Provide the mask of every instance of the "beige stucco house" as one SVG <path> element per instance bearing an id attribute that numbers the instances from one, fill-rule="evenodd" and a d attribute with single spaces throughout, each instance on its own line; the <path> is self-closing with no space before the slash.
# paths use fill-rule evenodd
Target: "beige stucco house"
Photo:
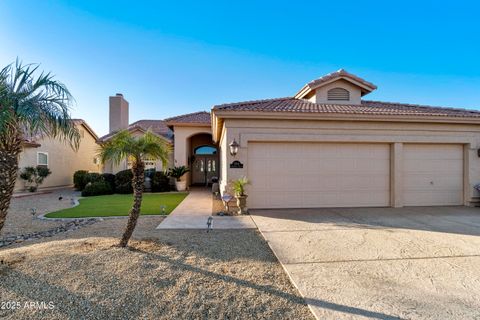
<path id="1" fill-rule="evenodd" d="M 55 139 L 44 137 L 37 137 L 26 140 L 23 145 L 23 149 L 19 159 L 19 171 L 28 166 L 36 167 L 38 165 L 49 167 L 52 173 L 44 181 L 40 188 L 44 189 L 71 186 L 73 185 L 73 175 L 76 170 L 85 170 L 93 172 L 101 172 L 102 168 L 96 157 L 98 146 L 97 141 L 98 137 L 88 124 L 84 120 L 78 119 L 74 119 L 73 121 L 79 131 L 81 139 L 78 151 L 73 150 L 68 143 Z M 25 190 L 25 185 L 24 181 L 18 178 L 15 187 L 16 192 Z"/>
<path id="2" fill-rule="evenodd" d="M 120 101 L 109 105 L 112 133 L 121 128 L 140 131 L 150 129 L 171 142 L 174 147 L 171 165 L 185 165 L 191 167 L 191 174 L 185 177 L 189 185 L 208 184 L 213 176 L 219 176 L 221 192 L 229 192 L 229 182 L 245 175 L 251 182 L 248 188 L 248 207 L 253 208 L 363 207 L 389 207 L 444 205 L 471 205 L 479 201 L 479 196 L 473 185 L 480 183 L 480 111 L 363 100 L 364 96 L 377 89 L 375 85 L 343 70 L 339 70 L 308 83 L 291 97 L 233 103 L 214 106 L 210 112 L 193 113 L 163 120 L 144 120 L 128 125 L 128 105 L 121 96 L 111 97 Z M 231 154 L 229 146 L 234 140 L 240 145 L 237 154 Z M 111 134 L 100 139 L 108 139 Z"/>

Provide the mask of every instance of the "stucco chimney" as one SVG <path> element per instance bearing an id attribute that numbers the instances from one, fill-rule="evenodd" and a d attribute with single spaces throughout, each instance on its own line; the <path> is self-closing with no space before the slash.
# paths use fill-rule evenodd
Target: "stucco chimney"
<path id="1" fill-rule="evenodd" d="M 118 93 L 114 96 L 109 96 L 109 132 L 112 132 L 127 128 L 129 124 L 129 103 L 123 97 L 122 93 Z"/>

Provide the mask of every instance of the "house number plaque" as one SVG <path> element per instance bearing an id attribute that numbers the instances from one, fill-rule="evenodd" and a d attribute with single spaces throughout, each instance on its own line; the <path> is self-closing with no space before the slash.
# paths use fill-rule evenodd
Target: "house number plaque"
<path id="1" fill-rule="evenodd" d="M 230 164 L 230 168 L 243 168 L 243 164 L 240 161 L 236 160 L 234 161 Z"/>

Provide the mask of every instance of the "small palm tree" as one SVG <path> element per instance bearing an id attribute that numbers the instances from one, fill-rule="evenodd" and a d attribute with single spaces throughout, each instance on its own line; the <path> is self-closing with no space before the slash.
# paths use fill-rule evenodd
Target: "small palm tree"
<path id="1" fill-rule="evenodd" d="M 43 136 L 60 139 L 68 142 L 75 150 L 79 146 L 80 136 L 75 124 L 71 121 L 70 110 L 73 98 L 67 88 L 61 83 L 55 80 L 50 73 L 41 73 L 37 75 L 38 65 L 24 65 L 18 61 L 14 64 L 8 65 L 0 71 L 0 232 L 4 225 L 17 176 L 18 168 L 18 157 L 22 150 L 23 142 L 30 137 L 39 137 Z"/>
<path id="2" fill-rule="evenodd" d="M 126 247 L 135 229 L 140 212 L 142 200 L 144 184 L 144 175 L 145 167 L 144 158 L 153 159 L 162 161 L 164 167 L 166 167 L 171 149 L 170 145 L 163 139 L 149 131 L 139 137 L 134 137 L 126 129 L 119 132 L 108 141 L 102 145 L 100 150 L 99 155 L 103 163 L 110 161 L 117 165 L 124 160 L 128 160 L 131 164 L 131 168 L 133 175 L 132 184 L 134 192 L 134 196 L 133 205 L 129 212 L 129 217 L 127 225 L 121 240 L 118 246 Z"/>

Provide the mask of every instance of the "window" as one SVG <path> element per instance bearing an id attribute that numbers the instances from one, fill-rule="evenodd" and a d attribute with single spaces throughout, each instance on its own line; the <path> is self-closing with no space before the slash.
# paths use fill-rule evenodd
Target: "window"
<path id="1" fill-rule="evenodd" d="M 145 169 L 147 170 L 151 169 L 155 169 L 156 167 L 156 161 L 155 159 L 145 158 L 144 161 L 145 165 Z"/>
<path id="2" fill-rule="evenodd" d="M 143 160 L 145 165 L 145 170 L 157 169 L 155 168 L 157 167 L 156 165 L 157 163 L 155 159 L 148 158 L 144 158 Z M 131 169 L 132 167 L 132 161 L 133 160 L 129 159 L 127 161 L 127 169 Z"/>
<path id="3" fill-rule="evenodd" d="M 37 165 L 44 166 L 48 166 L 48 153 L 46 152 L 37 152 Z"/>
<path id="4" fill-rule="evenodd" d="M 338 87 L 336 88 L 335 88 L 328 90 L 327 95 L 327 99 L 330 100 L 335 100 L 348 101 L 350 100 L 350 96 L 349 91 L 343 88 Z"/>
<path id="5" fill-rule="evenodd" d="M 217 154 L 217 150 L 215 147 L 211 146 L 200 146 L 196 148 L 195 147 L 194 154 L 201 155 L 212 155 Z"/>
<path id="6" fill-rule="evenodd" d="M 216 170 L 216 161 L 213 159 L 209 159 L 207 163 L 207 172 L 215 172 Z"/>

